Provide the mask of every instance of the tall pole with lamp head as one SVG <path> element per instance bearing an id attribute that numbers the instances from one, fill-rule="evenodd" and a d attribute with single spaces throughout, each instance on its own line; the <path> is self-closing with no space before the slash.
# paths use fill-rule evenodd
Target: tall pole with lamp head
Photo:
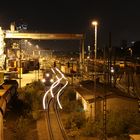
<path id="1" fill-rule="evenodd" d="M 96 66 L 97 52 L 97 28 L 98 22 L 97 21 L 93 21 L 92 24 L 94 27 L 95 28 L 94 33 L 94 102 L 95 104 L 94 117 L 96 121 L 96 114 L 97 116 L 96 112 L 97 114 L 96 107 Z"/>

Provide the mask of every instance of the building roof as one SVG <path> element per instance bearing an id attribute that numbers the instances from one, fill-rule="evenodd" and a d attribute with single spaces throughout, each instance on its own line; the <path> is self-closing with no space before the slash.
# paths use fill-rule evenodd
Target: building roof
<path id="1" fill-rule="evenodd" d="M 95 98 L 94 100 L 95 95 L 94 93 L 96 92 L 96 100 L 102 100 L 106 95 L 107 100 L 109 98 L 118 98 L 127 99 L 138 100 L 138 98 L 131 94 L 130 94 L 123 92 L 117 88 L 115 87 L 111 87 L 103 85 L 105 84 L 100 83 L 96 83 L 96 90 L 94 88 L 94 82 L 90 80 L 86 80 L 88 81 L 82 81 L 79 86 L 78 84 L 75 88 L 75 89 L 85 100 L 89 102 L 89 103 L 94 102 Z"/>

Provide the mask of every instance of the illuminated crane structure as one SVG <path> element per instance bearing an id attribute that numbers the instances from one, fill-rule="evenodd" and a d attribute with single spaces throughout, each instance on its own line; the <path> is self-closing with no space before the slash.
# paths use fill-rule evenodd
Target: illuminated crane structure
<path id="1" fill-rule="evenodd" d="M 0 67 L 2 68 L 4 64 L 6 55 L 4 53 L 5 44 L 4 40 L 5 36 L 4 37 L 4 32 L 0 26 Z"/>
<path id="2" fill-rule="evenodd" d="M 82 34 L 55 34 L 39 33 L 32 33 L 20 32 L 15 30 L 13 25 L 11 25 L 11 29 L 9 30 L 2 30 L 1 26 L 0 29 L 0 58 L 1 62 L 0 65 L 1 69 L 3 67 L 3 63 L 5 60 L 4 50 L 5 46 L 4 39 L 25 39 L 42 40 L 79 40 L 80 42 L 81 47 L 80 45 L 81 49 L 82 47 L 80 54 L 80 63 L 83 63 L 84 61 L 84 35 Z"/>

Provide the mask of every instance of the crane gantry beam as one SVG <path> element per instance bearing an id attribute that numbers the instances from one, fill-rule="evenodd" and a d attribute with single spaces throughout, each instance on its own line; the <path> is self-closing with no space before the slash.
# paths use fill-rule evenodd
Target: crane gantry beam
<path id="1" fill-rule="evenodd" d="M 6 31 L 5 34 L 5 38 L 10 39 L 27 39 L 42 40 L 82 40 L 84 39 L 84 35 L 82 34 L 64 34 L 60 33 L 62 34 L 58 34 L 54 33 L 56 34 L 42 33 L 28 33 L 16 32 Z"/>

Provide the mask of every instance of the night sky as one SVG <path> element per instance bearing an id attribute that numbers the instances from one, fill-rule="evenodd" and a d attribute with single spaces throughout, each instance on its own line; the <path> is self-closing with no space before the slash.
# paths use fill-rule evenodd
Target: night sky
<path id="1" fill-rule="evenodd" d="M 27 23 L 29 31 L 37 32 L 54 33 L 82 33 L 86 34 L 86 47 L 93 44 L 94 34 L 94 29 L 91 25 L 91 21 L 95 19 L 99 21 L 98 30 L 98 47 L 102 47 L 108 44 L 109 36 L 109 32 L 111 32 L 112 38 L 112 46 L 116 46 L 120 45 L 121 40 L 128 40 L 128 43 L 132 41 L 136 41 L 140 40 L 140 4 L 139 0 L 59 0 L 55 1 L 51 0 L 41 1 L 42 0 L 35 1 L 29 0 L 27 1 L 7 1 L 4 5 L 4 3 L 0 5 L 0 25 L 5 29 L 9 29 L 10 23 L 14 21 L 18 22 L 21 19 Z M 59 46 L 64 45 L 64 42 L 60 41 Z M 69 47 L 73 45 L 74 47 L 74 43 L 70 43 Z M 53 46 L 53 43 L 48 42 Z M 56 42 L 58 41 L 53 41 Z"/>

